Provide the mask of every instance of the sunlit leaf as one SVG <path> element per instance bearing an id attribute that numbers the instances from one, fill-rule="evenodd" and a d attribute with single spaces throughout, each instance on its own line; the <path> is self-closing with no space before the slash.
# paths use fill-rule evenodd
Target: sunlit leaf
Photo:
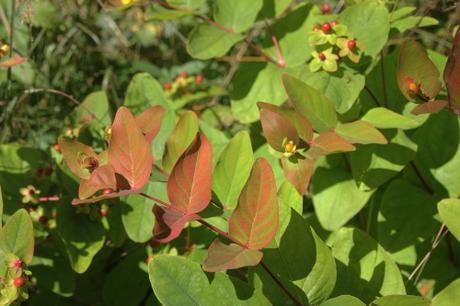
<path id="1" fill-rule="evenodd" d="M 225 245 L 217 239 L 208 247 L 208 255 L 203 264 L 203 270 L 210 272 L 224 271 L 230 269 L 236 269 L 248 266 L 254 266 L 258 264 L 262 258 L 263 254 L 258 250 L 253 250 L 244 248 L 236 244 Z"/>
<path id="2" fill-rule="evenodd" d="M 161 128 L 162 118 L 165 111 L 164 107 L 160 105 L 156 105 L 148 108 L 135 118 L 137 124 L 142 133 L 144 134 L 148 142 L 151 142 L 156 136 L 159 132 Z"/>
<path id="3" fill-rule="evenodd" d="M 371 124 L 362 120 L 358 120 L 350 123 L 339 124 L 336 129 L 336 133 L 351 143 L 368 144 L 373 144 L 371 143 L 380 144 L 387 144 L 387 141 L 383 135 Z"/>

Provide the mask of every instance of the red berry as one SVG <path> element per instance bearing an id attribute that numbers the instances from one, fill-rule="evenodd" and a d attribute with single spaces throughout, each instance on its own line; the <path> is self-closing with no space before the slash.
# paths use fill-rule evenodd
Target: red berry
<path id="1" fill-rule="evenodd" d="M 340 23 L 336 20 L 334 20 L 330 22 L 331 26 L 334 27 Z"/>
<path id="2" fill-rule="evenodd" d="M 47 224 L 48 220 L 48 218 L 44 215 L 43 215 L 39 217 L 39 222 L 44 225 Z"/>
<path id="3" fill-rule="evenodd" d="M 320 60 L 323 61 L 327 60 L 326 59 L 326 55 L 325 54 L 321 52 L 322 53 L 318 53 L 320 54 L 318 55 Z"/>
<path id="4" fill-rule="evenodd" d="M 197 76 L 196 74 L 195 81 L 195 82 L 197 85 L 201 84 L 204 80 L 204 76 L 202 74 L 198 74 Z"/>
<path id="5" fill-rule="evenodd" d="M 353 50 L 356 46 L 356 41 L 352 39 L 350 40 L 348 40 L 347 45 L 350 50 Z"/>
<path id="6" fill-rule="evenodd" d="M 179 76 L 181 78 L 187 78 L 188 77 L 188 73 L 184 71 L 180 73 Z"/>
<path id="7" fill-rule="evenodd" d="M 321 10 L 324 15 L 327 15 L 331 13 L 331 6 L 328 4 L 326 3 L 322 5 Z"/>
<path id="8" fill-rule="evenodd" d="M 23 262 L 19 259 L 16 259 L 12 261 L 11 264 L 11 268 L 16 269 L 20 269 L 22 266 Z"/>
<path id="9" fill-rule="evenodd" d="M 329 23 L 324 23 L 321 28 L 323 29 L 321 30 L 325 33 L 329 33 L 331 30 L 331 24 Z"/>
<path id="10" fill-rule="evenodd" d="M 104 208 L 101 208 L 99 211 L 99 213 L 101 217 L 105 217 L 108 216 L 109 212 L 109 210 Z"/>
<path id="11" fill-rule="evenodd" d="M 172 88 L 172 84 L 168 82 L 163 84 L 163 89 L 167 91 L 168 91 Z"/>
<path id="12" fill-rule="evenodd" d="M 109 194 L 113 192 L 113 189 L 109 188 L 105 188 L 102 192 L 104 194 Z"/>
<path id="13" fill-rule="evenodd" d="M 18 277 L 13 280 L 13 285 L 17 288 L 18 288 L 22 287 L 25 283 L 26 282 L 25 278 L 21 276 L 22 277 Z"/>
<path id="14" fill-rule="evenodd" d="M 53 149 L 58 152 L 62 152 L 61 151 L 60 145 L 56 143 L 56 144 L 53 145 Z"/>

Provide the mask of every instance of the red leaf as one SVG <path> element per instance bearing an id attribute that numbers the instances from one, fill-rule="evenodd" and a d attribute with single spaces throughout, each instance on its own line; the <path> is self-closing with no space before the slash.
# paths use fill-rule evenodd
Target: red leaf
<path id="1" fill-rule="evenodd" d="M 353 145 L 332 131 L 328 131 L 320 134 L 319 136 L 314 139 L 311 145 L 310 149 L 307 153 L 312 159 L 316 159 L 322 156 L 335 153 L 353 151 L 356 149 Z"/>
<path id="2" fill-rule="evenodd" d="M 111 199 L 126 196 L 134 193 L 138 193 L 140 191 L 132 190 L 122 190 L 122 191 L 110 193 L 108 194 L 104 194 L 86 199 L 73 199 L 72 201 L 72 205 L 76 205 L 94 203 L 98 202 L 102 200 Z"/>
<path id="3" fill-rule="evenodd" d="M 260 111 L 260 119 L 265 137 L 270 145 L 276 150 L 280 152 L 285 152 L 284 146 L 287 142 L 292 141 L 297 147 L 299 139 L 295 126 L 286 118 L 279 113 L 268 108 L 263 107 Z"/>
<path id="4" fill-rule="evenodd" d="M 261 249 L 268 245 L 275 236 L 278 226 L 279 220 L 277 196 L 277 188 L 273 172 L 268 162 L 263 158 L 259 158 L 254 164 L 249 178 L 240 195 L 237 207 L 229 219 L 229 235 L 246 247 L 250 249 Z"/>
<path id="5" fill-rule="evenodd" d="M 314 161 L 308 158 L 298 159 L 294 162 L 287 158 L 283 158 L 282 161 L 283 168 L 286 178 L 296 189 L 302 196 L 307 193 L 308 188 L 313 172 Z"/>
<path id="6" fill-rule="evenodd" d="M 109 165 L 105 165 L 99 167 L 92 172 L 89 179 L 83 179 L 80 181 L 79 192 L 79 199 L 86 199 L 88 198 L 98 191 L 109 188 L 113 190 L 117 190 L 117 182 L 113 168 Z"/>
<path id="7" fill-rule="evenodd" d="M 230 269 L 237 269 L 243 267 L 257 265 L 261 260 L 264 254 L 258 250 L 254 250 L 246 249 L 236 244 L 225 245 L 217 239 L 215 239 L 208 249 L 208 255 L 203 264 L 203 270 L 209 272 L 215 272 L 224 271 Z"/>
<path id="8" fill-rule="evenodd" d="M 153 160 L 151 154 L 150 145 L 138 127 L 134 118 L 130 111 L 125 107 L 120 107 L 116 114 L 112 127 L 112 132 L 109 144 L 108 152 L 109 156 L 109 163 L 114 168 L 115 172 L 120 174 L 127 180 L 132 190 L 138 190 L 142 188 L 148 180 L 152 170 Z"/>
<path id="9" fill-rule="evenodd" d="M 211 199 L 211 183 L 212 161 L 212 148 L 204 134 L 199 133 L 195 139 L 179 159 L 175 165 L 168 179 L 167 188 L 168 197 L 171 203 L 171 207 L 176 210 L 181 212 L 186 215 L 197 213 L 207 207 Z"/>
<path id="10" fill-rule="evenodd" d="M 448 99 L 450 108 L 460 115 L 460 32 L 458 29 L 455 36 L 452 45 L 445 68 L 444 73 L 444 79 L 446 84 L 448 95 Z"/>
<path id="11" fill-rule="evenodd" d="M 163 115 L 165 111 L 164 107 L 160 106 L 161 105 L 157 105 L 146 109 L 141 114 L 136 117 L 136 122 L 139 128 L 146 138 L 149 143 L 154 139 L 159 132 L 161 128 L 162 120 Z"/>
<path id="12" fill-rule="evenodd" d="M 413 82 L 416 86 L 420 88 L 421 93 L 429 98 L 435 98 L 441 89 L 441 83 L 439 79 L 439 72 L 436 67 L 430 59 L 422 45 L 412 40 L 402 44 L 398 58 L 397 77 L 398 86 L 405 97 L 409 100 L 413 100 L 415 97 L 415 93 L 409 90 L 409 83 Z"/>
<path id="13" fill-rule="evenodd" d="M 27 60 L 27 58 L 17 55 L 0 63 L 0 67 L 5 68 L 10 68 L 21 64 Z"/>
<path id="14" fill-rule="evenodd" d="M 99 163 L 99 159 L 97 155 L 92 148 L 84 144 L 74 140 L 70 140 L 65 138 L 61 136 L 58 140 L 58 143 L 60 147 L 65 161 L 70 170 L 77 176 L 82 179 L 87 179 L 90 177 L 91 173 L 88 167 L 90 165 L 91 161 Z M 99 165 L 95 165 L 96 167 Z"/>
<path id="15" fill-rule="evenodd" d="M 179 236 L 183 229 L 186 223 L 193 220 L 197 220 L 201 217 L 195 214 L 186 215 L 181 212 L 176 210 L 169 207 L 160 207 L 155 204 L 153 211 L 156 221 L 153 231 L 154 239 L 161 243 L 166 243 L 173 240 Z"/>
<path id="16" fill-rule="evenodd" d="M 447 101 L 437 100 L 432 100 L 434 101 L 429 101 L 416 106 L 411 112 L 411 113 L 415 115 L 428 114 L 437 113 L 441 111 L 443 109 L 447 107 L 448 103 Z"/>

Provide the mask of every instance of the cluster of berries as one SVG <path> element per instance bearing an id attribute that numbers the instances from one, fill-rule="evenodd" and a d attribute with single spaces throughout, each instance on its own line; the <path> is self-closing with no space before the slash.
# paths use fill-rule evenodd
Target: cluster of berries
<path id="1" fill-rule="evenodd" d="M 322 69 L 329 72 L 333 72 L 337 71 L 338 67 L 337 63 L 340 58 L 347 58 L 354 63 L 359 63 L 361 56 L 361 51 L 363 47 L 361 43 L 357 41 L 349 31 L 346 25 L 340 24 L 337 20 L 333 20 L 322 24 L 316 24 L 313 28 L 309 36 L 309 43 L 315 47 L 315 49 L 312 53 L 313 58 L 309 65 L 311 71 L 314 72 Z M 323 14 L 328 15 L 332 12 L 329 5 L 323 5 L 322 10 Z"/>
<path id="2" fill-rule="evenodd" d="M 29 277 L 31 276 L 31 272 L 25 268 L 24 262 L 16 256 L 12 254 L 8 254 L 5 259 L 5 262 L 7 269 L 4 277 L 0 278 L 0 305 L 8 305 L 16 301 L 26 300 L 29 297 L 27 292 L 29 281 Z"/>
<path id="3" fill-rule="evenodd" d="M 197 89 L 197 87 L 201 86 L 205 80 L 203 74 L 198 74 L 194 76 L 190 76 L 186 71 L 180 73 L 172 83 L 168 82 L 163 84 L 163 89 L 167 96 L 172 96 L 180 94 L 181 95 L 186 95 L 193 91 Z"/>

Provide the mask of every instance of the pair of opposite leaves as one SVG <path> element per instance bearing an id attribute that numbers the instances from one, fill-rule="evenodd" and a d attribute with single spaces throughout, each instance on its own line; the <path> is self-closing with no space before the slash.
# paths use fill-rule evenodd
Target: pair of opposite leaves
<path id="1" fill-rule="evenodd" d="M 151 174 L 153 163 L 150 146 L 151 141 L 155 138 L 160 129 L 164 108 L 160 106 L 154 106 L 147 109 L 135 118 L 126 107 L 121 107 L 116 114 L 111 129 L 108 149 L 98 154 L 90 147 L 77 141 L 60 137 L 58 142 L 60 146 L 66 163 L 71 171 L 80 178 L 79 199 L 73 199 L 73 204 L 93 203 L 108 198 L 113 198 L 138 192 L 147 182 Z M 97 196 L 92 196 L 103 189 L 111 191 Z"/>
<path id="2" fill-rule="evenodd" d="M 448 95 L 448 101 L 439 100 L 435 100 L 441 89 L 440 74 L 437 68 L 428 56 L 426 51 L 420 44 L 415 41 L 406 41 L 401 47 L 398 59 L 397 76 L 398 86 L 405 97 L 409 100 L 413 100 L 420 103 L 420 100 L 428 100 L 415 108 L 412 112 L 417 115 L 427 113 L 436 113 L 448 106 L 450 110 L 460 116 L 460 31 L 457 30 L 448 58 L 443 75 Z M 416 92 L 410 89 L 409 84 L 414 83 L 417 89 Z"/>

